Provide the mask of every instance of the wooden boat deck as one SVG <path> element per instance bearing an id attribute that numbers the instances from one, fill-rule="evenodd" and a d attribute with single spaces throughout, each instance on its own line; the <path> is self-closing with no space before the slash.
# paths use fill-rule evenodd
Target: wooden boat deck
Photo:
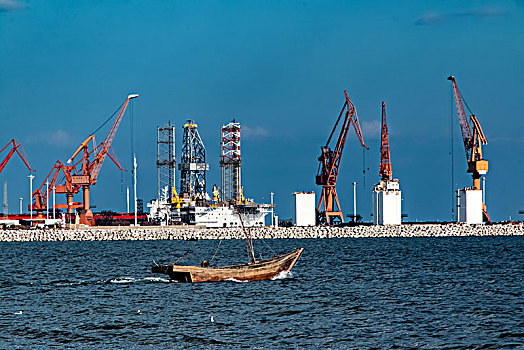
<path id="1" fill-rule="evenodd" d="M 210 267 L 175 265 L 176 264 L 153 266 L 152 273 L 161 273 L 168 274 L 172 280 L 180 282 L 190 282 L 195 283 L 199 282 L 220 281 L 231 279 L 242 281 L 267 280 L 275 277 L 283 271 L 290 271 L 302 253 L 303 248 L 300 248 L 290 253 L 274 257 L 270 259 L 259 261 L 253 263 L 232 265 L 219 267 Z"/>

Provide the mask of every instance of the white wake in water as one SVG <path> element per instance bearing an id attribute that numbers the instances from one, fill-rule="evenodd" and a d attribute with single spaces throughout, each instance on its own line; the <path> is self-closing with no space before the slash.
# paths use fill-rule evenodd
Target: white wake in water
<path id="1" fill-rule="evenodd" d="M 288 278 L 294 277 L 293 276 L 291 271 L 283 271 L 274 277 L 270 279 L 273 280 L 278 280 Z"/>
<path id="2" fill-rule="evenodd" d="M 224 281 L 228 281 L 240 283 L 249 282 L 247 281 L 241 281 L 234 278 L 229 278 Z"/>
<path id="3" fill-rule="evenodd" d="M 144 278 L 145 281 L 156 282 L 168 283 L 172 282 L 169 278 L 153 277 L 148 277 Z"/>
<path id="4" fill-rule="evenodd" d="M 121 284 L 135 283 L 146 282 L 153 282 L 168 283 L 172 281 L 169 278 L 153 277 L 138 278 L 126 277 L 125 277 L 120 277 L 109 280 L 110 283 Z"/>
<path id="5" fill-rule="evenodd" d="M 129 283 L 133 283 L 137 280 L 134 278 L 124 277 L 121 277 L 117 278 L 110 280 L 110 283 L 122 284 Z"/>

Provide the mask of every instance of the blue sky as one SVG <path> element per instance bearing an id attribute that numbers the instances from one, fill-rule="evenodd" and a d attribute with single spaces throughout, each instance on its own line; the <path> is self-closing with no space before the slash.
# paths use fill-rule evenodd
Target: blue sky
<path id="1" fill-rule="evenodd" d="M 489 141 L 484 152 L 491 165 L 486 181 L 488 210 L 494 221 L 519 217 L 518 210 L 524 210 L 524 191 L 518 175 L 524 173 L 524 124 L 521 105 L 524 93 L 524 1 L 431 1 L 427 2 L 269 1 L 26 1 L 0 0 L 0 146 L 14 138 L 23 143 L 31 165 L 37 170 L 35 184 L 39 186 L 56 160 L 66 161 L 82 141 L 118 107 L 129 93 L 138 92 L 140 96 L 127 111 L 112 147 L 125 168 L 131 168 L 131 147 L 138 157 L 138 197 L 148 201 L 156 196 L 156 127 L 171 121 L 177 127 L 178 151 L 185 119 L 196 120 L 209 157 L 208 189 L 220 182 L 219 153 L 219 127 L 235 117 L 243 126 L 243 181 L 246 195 L 260 202 L 269 200 L 269 193 L 274 191 L 279 217 L 290 217 L 292 191 L 320 190 L 314 183 L 321 146 L 326 141 L 343 102 L 344 88 L 357 108 L 368 150 L 364 155 L 353 132 L 348 137 L 337 188 L 345 214 L 352 213 L 352 181 L 358 181 L 358 212 L 370 221 L 372 184 L 378 181 L 379 143 L 381 101 L 386 100 L 393 171 L 403 190 L 403 210 L 410 220 L 451 220 L 452 188 L 472 185 L 461 143 L 459 125 L 446 76 L 454 73 L 462 93 L 479 120 Z M 121 174 L 108 159 L 92 192 L 92 203 L 100 209 L 125 210 L 123 187 L 130 183 L 130 173 Z M 13 159 L 0 176 L 0 182 L 8 181 L 10 212 L 18 211 L 18 197 L 28 197 L 27 172 L 20 160 Z M 451 181 L 450 127 L 454 136 L 454 185 Z M 96 138 L 102 141 L 106 128 Z"/>

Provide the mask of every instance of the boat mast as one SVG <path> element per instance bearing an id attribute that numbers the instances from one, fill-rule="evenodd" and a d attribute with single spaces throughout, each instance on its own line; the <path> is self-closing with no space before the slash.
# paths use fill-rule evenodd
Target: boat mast
<path id="1" fill-rule="evenodd" d="M 251 256 L 252 262 L 256 264 L 256 260 L 254 252 L 253 243 L 252 238 L 246 230 L 244 226 L 240 211 L 237 205 L 235 205 L 235 208 L 239 217 L 242 228 L 244 233 L 246 237 L 246 241 L 248 250 Z"/>

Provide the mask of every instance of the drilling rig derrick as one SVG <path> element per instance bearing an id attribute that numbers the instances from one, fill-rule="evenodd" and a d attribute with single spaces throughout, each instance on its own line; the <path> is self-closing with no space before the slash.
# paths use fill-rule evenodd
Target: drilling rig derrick
<path id="1" fill-rule="evenodd" d="M 227 125 L 223 125 L 221 131 L 221 157 L 220 161 L 221 171 L 221 184 L 222 200 L 226 201 L 233 200 L 237 203 L 241 202 L 242 193 L 241 176 L 241 162 L 240 133 L 240 123 L 238 123 L 234 120 Z"/>
<path id="2" fill-rule="evenodd" d="M 191 200 L 202 201 L 208 200 L 208 196 L 206 192 L 206 171 L 209 170 L 209 165 L 206 161 L 206 150 L 197 129 L 197 124 L 192 120 L 188 120 L 183 127 L 184 131 L 183 136 L 181 158 L 178 167 L 181 172 L 180 177 L 180 192 L 181 197 Z"/>

